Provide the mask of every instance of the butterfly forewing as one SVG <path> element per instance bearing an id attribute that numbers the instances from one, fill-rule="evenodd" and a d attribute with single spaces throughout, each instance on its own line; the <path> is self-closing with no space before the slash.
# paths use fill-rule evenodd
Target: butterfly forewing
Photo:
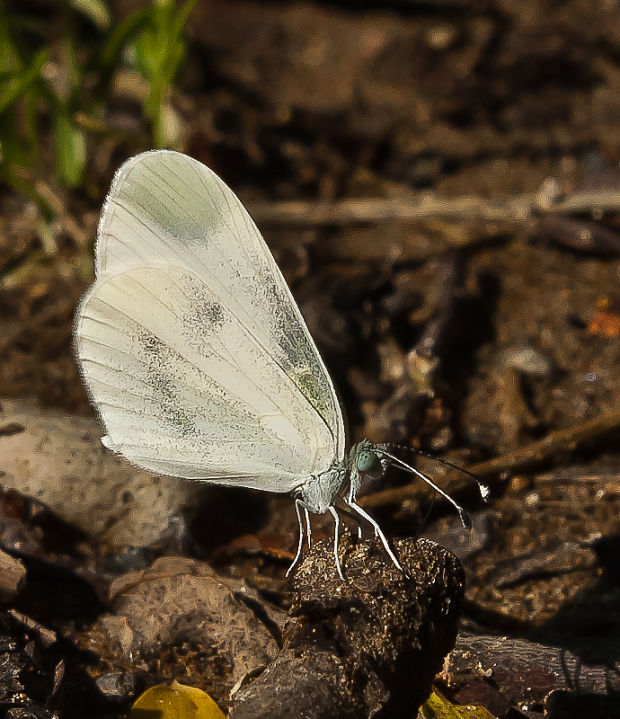
<path id="1" fill-rule="evenodd" d="M 234 193 L 210 170 L 200 163 L 184 155 L 167 150 L 142 154 L 127 162 L 118 172 L 106 203 L 99 228 L 96 265 L 97 276 L 101 278 L 138 266 L 171 265 L 187 268 L 196 274 L 222 307 L 226 307 L 253 340 L 288 377 L 317 415 L 315 421 L 323 424 L 332 435 L 332 447 L 321 454 L 318 464 L 323 469 L 344 455 L 344 429 L 341 412 L 332 383 L 299 311 L 278 268 L 255 225 Z"/>

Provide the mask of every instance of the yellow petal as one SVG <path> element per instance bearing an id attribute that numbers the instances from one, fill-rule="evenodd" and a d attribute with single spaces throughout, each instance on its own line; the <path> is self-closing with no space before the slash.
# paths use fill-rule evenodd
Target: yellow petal
<path id="1" fill-rule="evenodd" d="M 129 719 L 180 719 L 225 719 L 225 715 L 209 695 L 197 688 L 183 685 L 173 680 L 173 683 L 155 685 L 143 693 L 135 702 L 129 715 Z"/>
<path id="2" fill-rule="evenodd" d="M 418 716 L 419 719 L 494 719 L 493 715 L 490 714 L 486 708 L 474 705 L 455 705 L 434 689 L 430 696 L 420 709 Z"/>

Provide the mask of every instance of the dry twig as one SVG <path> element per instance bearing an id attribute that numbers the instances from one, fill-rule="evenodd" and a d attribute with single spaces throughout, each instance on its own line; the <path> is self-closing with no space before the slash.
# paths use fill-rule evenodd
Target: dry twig
<path id="1" fill-rule="evenodd" d="M 620 411 L 597 417 L 567 428 L 550 432 L 545 438 L 528 444 L 500 456 L 471 465 L 467 470 L 485 481 L 494 479 L 505 473 L 511 473 L 537 467 L 552 458 L 568 452 L 572 453 L 580 446 L 620 429 Z M 404 486 L 383 490 L 361 498 L 360 503 L 367 507 L 375 507 L 390 504 L 397 504 L 420 496 L 423 491 L 417 483 L 411 483 Z M 462 472 L 452 471 L 443 480 L 442 485 L 449 488 L 451 494 L 457 493 L 471 486 L 472 482 L 464 476 Z"/>
<path id="2" fill-rule="evenodd" d="M 274 225 L 314 226 L 319 225 L 345 225 L 392 221 L 409 222 L 436 219 L 501 223 L 524 222 L 537 213 L 598 214 L 620 211 L 620 191 L 609 189 L 576 192 L 563 195 L 554 195 L 546 192 L 542 191 L 506 198 L 485 198 L 475 195 L 466 195 L 451 197 L 442 197 L 430 192 L 395 198 L 355 198 L 329 202 L 295 200 L 291 201 L 247 203 L 250 213 L 259 226 Z"/>

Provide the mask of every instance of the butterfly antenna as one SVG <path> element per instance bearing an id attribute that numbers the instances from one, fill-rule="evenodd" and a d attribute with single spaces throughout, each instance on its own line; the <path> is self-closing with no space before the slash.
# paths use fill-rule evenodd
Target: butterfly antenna
<path id="1" fill-rule="evenodd" d="M 479 489 L 482 498 L 486 503 L 490 496 L 490 488 L 485 484 L 472 472 L 467 469 L 456 464 L 446 459 L 438 457 L 434 455 L 410 446 L 393 443 L 386 443 L 378 446 L 380 449 L 384 447 L 392 447 L 409 451 L 416 454 L 420 455 L 454 469 L 472 478 L 476 483 Z"/>
<path id="2" fill-rule="evenodd" d="M 381 446 L 377 446 L 377 450 L 390 460 L 394 465 L 420 478 L 455 507 L 459 515 L 462 525 L 467 529 L 471 529 L 472 523 L 469 516 L 459 504 L 427 476 L 402 460 L 398 457 L 385 449 Z"/>
<path id="3" fill-rule="evenodd" d="M 435 494 L 432 497 L 425 515 L 420 524 L 417 532 L 414 537 L 416 539 L 420 537 L 426 526 L 434 506 L 435 500 Z"/>

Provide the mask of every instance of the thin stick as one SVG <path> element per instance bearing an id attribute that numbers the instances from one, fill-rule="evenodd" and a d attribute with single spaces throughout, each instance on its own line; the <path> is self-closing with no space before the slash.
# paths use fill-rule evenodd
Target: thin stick
<path id="1" fill-rule="evenodd" d="M 528 444 L 498 457 L 469 466 L 467 470 L 480 478 L 492 479 L 503 473 L 535 468 L 554 456 L 568 451 L 573 452 L 581 445 L 620 429 L 620 412 L 603 415 L 567 428 L 550 432 L 545 438 Z M 366 507 L 373 507 L 400 503 L 405 500 L 421 496 L 419 484 L 411 483 L 402 487 L 387 489 L 359 498 L 359 503 Z M 442 483 L 450 487 L 450 493 L 454 494 L 467 487 L 470 483 L 462 479 L 457 472 L 450 472 L 443 478 Z"/>
<path id="2" fill-rule="evenodd" d="M 566 194 L 555 199 L 542 198 L 540 193 L 529 193 L 512 197 L 484 198 L 477 195 L 467 195 L 444 197 L 428 192 L 397 198 L 355 198 L 326 202 L 296 200 L 290 201 L 247 203 L 248 210 L 259 226 L 274 225 L 310 226 L 323 225 L 347 225 L 398 220 L 407 222 L 440 218 L 458 220 L 472 220 L 501 223 L 526 221 L 535 213 L 599 213 L 620 211 L 620 191 L 609 189 L 597 191 L 583 191 Z"/>

